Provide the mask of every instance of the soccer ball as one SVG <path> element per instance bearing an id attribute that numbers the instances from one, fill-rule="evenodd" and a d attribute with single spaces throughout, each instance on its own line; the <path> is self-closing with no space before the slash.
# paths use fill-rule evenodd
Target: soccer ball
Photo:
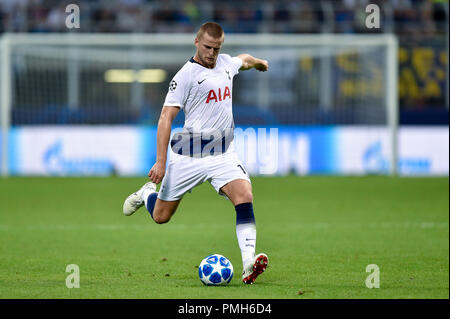
<path id="1" fill-rule="evenodd" d="M 211 285 L 215 286 L 222 285 L 227 285 L 231 280 L 234 274 L 233 267 L 230 261 L 225 257 L 219 254 L 213 254 L 204 258 L 201 262 L 198 269 L 199 277 L 201 281 L 204 285 Z"/>

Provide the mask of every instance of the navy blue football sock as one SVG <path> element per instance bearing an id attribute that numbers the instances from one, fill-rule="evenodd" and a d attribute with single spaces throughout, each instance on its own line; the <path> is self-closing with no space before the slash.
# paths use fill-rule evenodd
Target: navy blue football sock
<path id="1" fill-rule="evenodd" d="M 239 204 L 235 206 L 236 214 L 236 225 L 240 224 L 255 223 L 255 221 L 253 209 L 253 204 L 250 202 L 246 203 Z"/>
<path id="2" fill-rule="evenodd" d="M 158 194 L 158 192 L 152 192 L 148 197 L 146 203 L 146 207 L 152 218 L 153 218 L 153 212 L 155 205 Z"/>

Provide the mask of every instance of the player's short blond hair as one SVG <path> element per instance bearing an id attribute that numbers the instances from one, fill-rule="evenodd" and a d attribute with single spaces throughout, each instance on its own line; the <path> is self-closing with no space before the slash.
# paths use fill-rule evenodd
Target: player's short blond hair
<path id="1" fill-rule="evenodd" d="M 224 32 L 222 28 L 218 23 L 212 22 L 206 22 L 201 26 L 197 33 L 197 39 L 201 39 L 201 38 L 205 32 L 212 37 L 216 39 L 220 38 L 224 36 Z"/>

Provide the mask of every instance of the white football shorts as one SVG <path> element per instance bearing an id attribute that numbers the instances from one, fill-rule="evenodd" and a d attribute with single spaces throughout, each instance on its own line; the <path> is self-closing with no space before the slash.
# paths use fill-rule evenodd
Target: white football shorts
<path id="1" fill-rule="evenodd" d="M 218 155 L 199 158 L 176 154 L 170 149 L 170 158 L 158 195 L 159 199 L 167 201 L 174 201 L 182 198 L 186 193 L 191 191 L 196 186 L 208 181 L 215 189 L 218 194 L 227 197 L 219 190 L 225 185 L 233 180 L 242 179 L 246 180 L 251 183 L 248 173 L 239 159 L 231 144 L 229 148 L 225 153 Z"/>

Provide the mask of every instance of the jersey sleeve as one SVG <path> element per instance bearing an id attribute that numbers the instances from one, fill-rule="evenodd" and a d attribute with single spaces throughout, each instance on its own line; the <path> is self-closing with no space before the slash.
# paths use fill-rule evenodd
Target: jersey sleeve
<path id="1" fill-rule="evenodd" d="M 227 54 L 223 54 L 225 60 L 228 65 L 230 65 L 232 70 L 233 76 L 239 73 L 239 69 L 241 68 L 243 62 L 242 61 L 239 57 L 235 56 L 236 57 L 231 57 L 231 56 Z"/>
<path id="2" fill-rule="evenodd" d="M 173 78 L 170 83 L 166 97 L 164 102 L 164 106 L 169 106 L 180 107 L 180 109 L 184 109 L 189 95 L 190 87 L 190 81 L 189 76 L 185 70 L 180 70 Z"/>

